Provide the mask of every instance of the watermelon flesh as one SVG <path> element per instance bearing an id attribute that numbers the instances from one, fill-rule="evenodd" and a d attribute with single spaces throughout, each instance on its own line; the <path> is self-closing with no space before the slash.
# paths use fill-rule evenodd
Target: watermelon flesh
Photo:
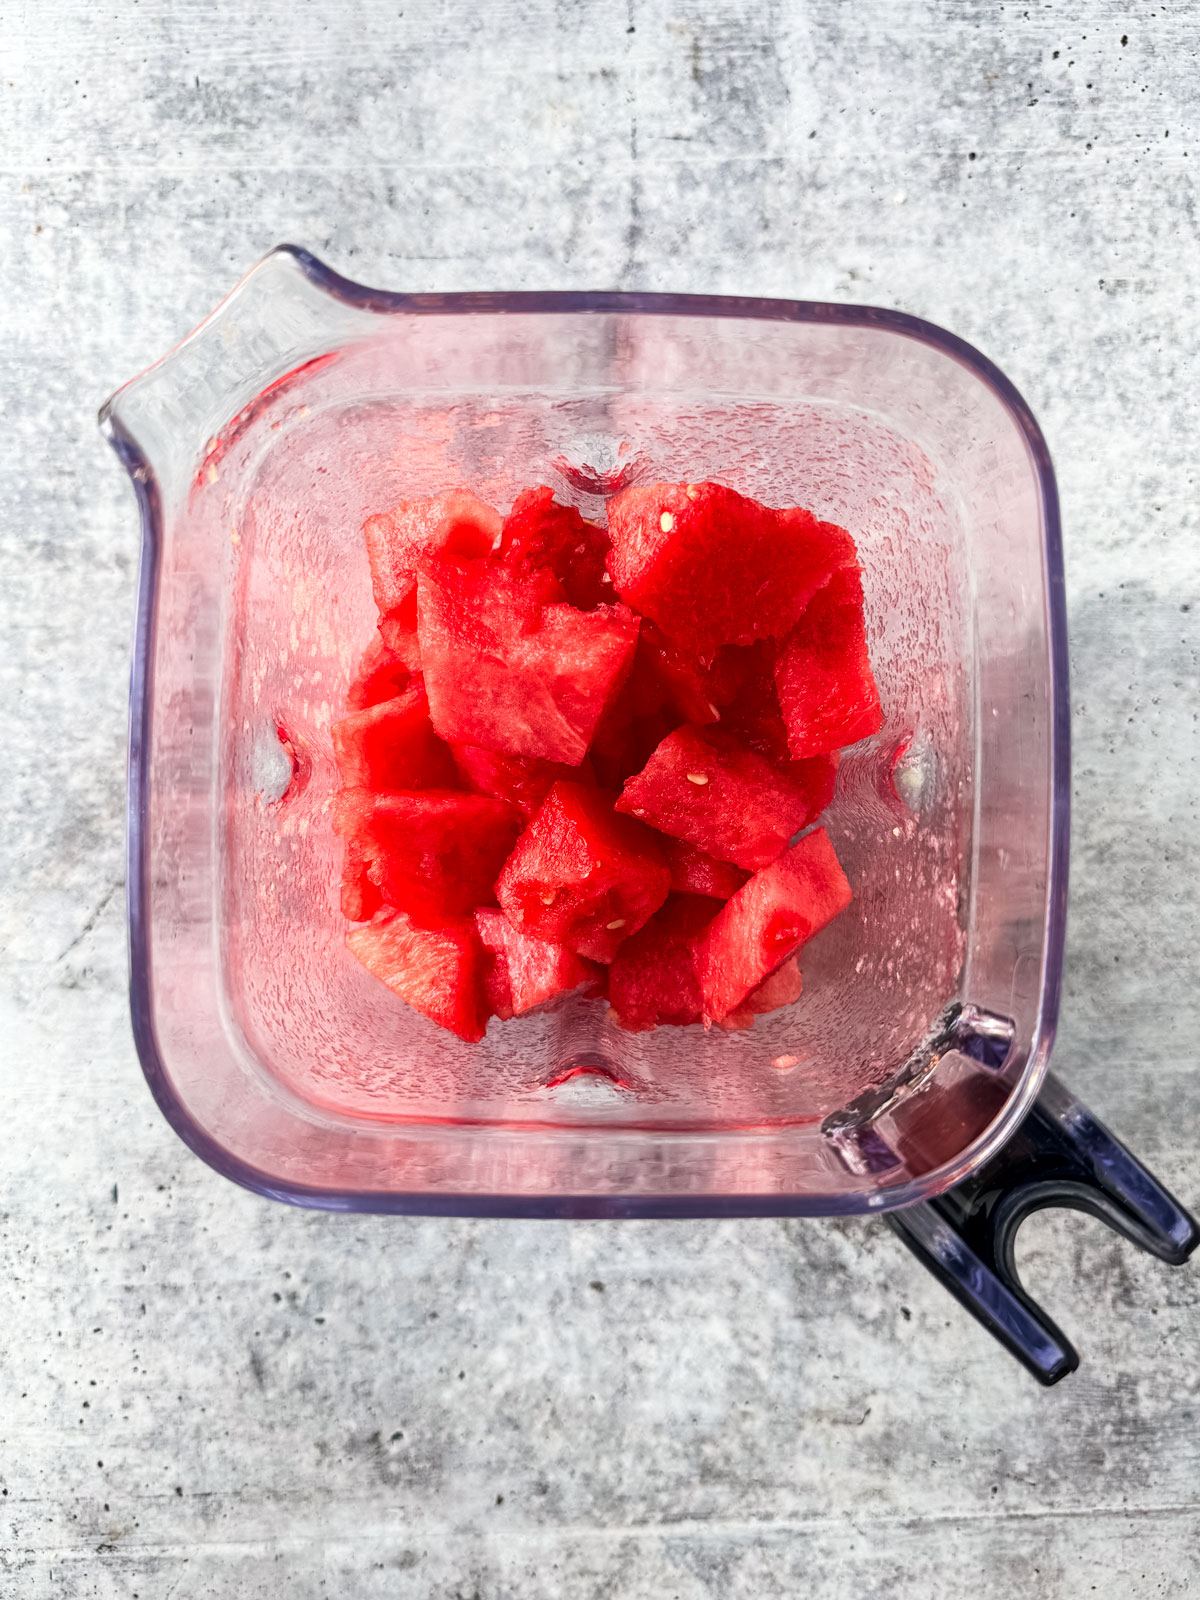
<path id="1" fill-rule="evenodd" d="M 639 634 L 638 647 L 628 676 L 619 692 L 605 709 L 594 733 L 590 753 L 597 780 L 603 787 L 619 791 L 627 778 L 640 771 L 656 747 L 683 719 L 666 699 L 662 683 L 649 662 Z"/>
<path id="2" fill-rule="evenodd" d="M 592 769 L 587 757 L 579 767 L 502 753 L 467 744 L 454 743 L 449 748 L 463 785 L 472 792 L 505 801 L 529 818 L 536 811 L 555 782 L 561 779 L 592 782 Z"/>
<path id="3" fill-rule="evenodd" d="M 717 908 L 712 899 L 686 895 L 671 895 L 661 910 L 621 946 L 609 970 L 608 994 L 614 1017 L 627 1031 L 644 1032 L 662 1024 L 684 1026 L 700 1021 L 702 1009 L 702 997 L 695 969 L 694 953 L 697 939 L 713 920 Z"/>
<path id="4" fill-rule="evenodd" d="M 780 855 L 793 835 L 811 822 L 827 799 L 823 788 L 815 792 L 799 780 L 775 769 L 763 758 L 720 730 L 682 727 L 663 740 L 640 773 L 626 782 L 616 808 L 715 857 L 752 871 L 767 866 Z"/>
<path id="5" fill-rule="evenodd" d="M 717 483 L 651 485 L 626 490 L 607 503 L 612 546 L 607 566 L 622 601 L 654 622 L 680 647 L 707 662 L 727 644 L 749 645 L 759 638 L 783 636 L 796 622 L 810 597 L 842 566 L 855 560 L 855 547 L 847 532 L 800 509 L 774 511 Z"/>
<path id="6" fill-rule="evenodd" d="M 503 523 L 499 549 L 500 562 L 509 567 L 548 568 L 560 582 L 566 599 L 579 610 L 589 611 L 614 599 L 611 583 L 606 580 L 605 562 L 610 543 L 605 530 L 585 521 L 575 508 L 555 502 L 552 490 L 544 486 L 521 492 Z"/>
<path id="7" fill-rule="evenodd" d="M 559 943 L 594 961 L 611 962 L 623 941 L 637 931 L 668 897 L 670 875 L 650 829 L 613 811 L 611 796 L 579 783 L 557 782 L 518 840 L 494 885 L 499 903 L 513 925 L 531 937 Z"/>
<path id="8" fill-rule="evenodd" d="M 797 958 L 792 956 L 773 973 L 747 995 L 737 1008 L 728 1012 L 718 1025 L 723 1029 L 736 1030 L 752 1028 L 757 1016 L 768 1014 L 799 999 L 803 988 L 802 977 Z"/>
<path id="9" fill-rule="evenodd" d="M 502 912 L 480 908 L 475 913 L 476 925 L 483 945 L 494 956 L 487 986 L 497 1014 L 522 1015 L 586 984 L 598 989 L 602 970 L 563 945 L 533 938 L 514 927 Z"/>
<path id="10" fill-rule="evenodd" d="M 381 637 L 377 634 L 361 658 L 346 696 L 347 708 L 352 711 L 362 710 L 400 695 L 408 686 L 411 675 L 410 668 L 404 659 L 387 648 Z"/>
<path id="11" fill-rule="evenodd" d="M 703 1001 L 703 1018 L 709 1022 L 721 1022 L 808 940 L 850 903 L 851 891 L 825 831 L 820 828 L 798 842 L 774 864 L 756 873 L 721 909 L 696 949 L 696 968 Z"/>
<path id="12" fill-rule="evenodd" d="M 389 911 L 347 934 L 346 945 L 363 966 L 411 1007 L 471 1044 L 483 1038 L 488 1017 L 483 988 L 485 956 L 473 919 L 446 922 L 434 928 L 421 927 L 402 911 Z"/>
<path id="13" fill-rule="evenodd" d="M 864 626 L 861 580 L 856 571 L 839 572 L 814 599 L 781 648 L 775 666 L 777 693 L 792 758 L 801 759 L 858 742 L 879 730 L 883 721 L 877 687 L 871 669 Z"/>
<path id="14" fill-rule="evenodd" d="M 344 855 L 340 894 L 340 906 L 342 914 L 349 922 L 365 922 L 373 918 L 382 905 L 382 895 L 378 886 L 370 877 L 370 857 L 356 836 L 352 835 L 344 840 Z"/>
<path id="15" fill-rule="evenodd" d="M 358 712 L 333 725 L 331 731 L 339 770 L 345 787 L 386 791 L 457 787 L 458 775 L 451 753 L 433 731 L 424 687 L 416 681 L 401 695 Z"/>
<path id="16" fill-rule="evenodd" d="M 469 916 L 477 906 L 494 904 L 493 884 L 519 833 L 520 818 L 509 805 L 485 797 L 444 791 L 377 794 L 368 790 L 343 790 L 335 823 L 346 837 L 353 838 L 369 861 L 369 876 L 381 891 L 384 904 L 404 911 L 422 926 L 435 926 L 449 918 Z"/>
<path id="17" fill-rule="evenodd" d="M 501 533 L 501 520 L 497 512 L 465 488 L 457 488 L 433 497 L 405 501 L 390 510 L 367 518 L 363 526 L 371 572 L 373 594 L 381 616 L 397 611 L 412 594 L 420 565 L 425 559 L 445 555 L 469 558 L 488 555 Z"/>
<path id="18" fill-rule="evenodd" d="M 422 571 L 418 584 L 418 630 L 424 676 L 434 726 L 443 739 L 577 767 L 583 760 L 602 713 L 621 688 L 637 647 L 638 619 L 622 605 L 603 606 L 585 614 L 558 600 L 559 586 L 551 573 L 539 569 L 529 581 L 522 572 L 488 563 L 443 561 Z"/>
<path id="19" fill-rule="evenodd" d="M 775 665 L 778 652 L 777 641 L 760 641 L 749 647 L 728 647 L 719 653 L 713 669 L 736 681 L 736 692 L 722 709 L 721 728 L 740 739 L 746 745 L 775 764 L 788 761 L 791 757 L 788 741 L 788 731 L 779 706 L 775 678 Z"/>
<path id="20" fill-rule="evenodd" d="M 692 655 L 675 645 L 652 623 L 643 620 L 639 641 L 639 664 L 649 682 L 655 686 L 662 704 L 677 712 L 680 720 L 699 725 L 717 722 L 722 714 L 717 700 L 722 691 L 713 680 L 714 674 Z"/>
<path id="21" fill-rule="evenodd" d="M 416 591 L 415 586 L 409 596 L 394 611 L 381 616 L 378 630 L 382 645 L 392 656 L 415 673 L 420 672 L 422 668 L 419 637 L 417 631 L 417 610 Z"/>
<path id="22" fill-rule="evenodd" d="M 750 874 L 732 863 L 721 861 L 686 842 L 663 835 L 658 843 L 671 876 L 672 892 L 703 896 L 722 901 L 728 900 L 747 880 Z"/>
<path id="23" fill-rule="evenodd" d="M 505 1020 L 558 1005 L 565 995 L 609 996 L 612 1020 L 631 1031 L 699 1023 L 739 1029 L 801 996 L 800 948 L 849 902 L 850 890 L 823 829 L 792 843 L 832 802 L 841 748 L 875 732 L 883 720 L 866 642 L 860 566 L 850 534 L 800 508 L 771 509 L 717 483 L 636 486 L 610 499 L 604 530 L 542 485 L 518 494 L 506 518 L 463 488 L 404 502 L 367 519 L 363 529 L 380 623 L 347 691 L 347 713 L 330 729 L 342 783 L 331 812 L 344 846 L 339 900 L 356 958 L 417 1011 L 466 1040 L 478 1041 L 491 1015 Z"/>

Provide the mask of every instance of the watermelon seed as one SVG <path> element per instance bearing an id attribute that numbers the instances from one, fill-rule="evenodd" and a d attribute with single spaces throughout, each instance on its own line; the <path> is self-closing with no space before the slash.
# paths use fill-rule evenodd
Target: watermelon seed
<path id="1" fill-rule="evenodd" d="M 616 931 L 622 928 L 626 925 L 626 919 L 622 918 L 618 918 L 606 924 L 606 931 Z"/>
<path id="2" fill-rule="evenodd" d="M 670 512 L 662 512 L 660 519 L 660 527 L 663 532 L 668 533 L 672 531 L 674 527 L 675 520 L 673 516 Z"/>
<path id="3" fill-rule="evenodd" d="M 557 890 L 548 890 L 541 893 L 540 898 L 543 904 L 547 906 L 552 905 L 556 897 Z"/>
<path id="4" fill-rule="evenodd" d="M 688 781 L 698 786 L 704 786 L 708 784 L 709 778 L 705 774 L 688 773 L 687 776 Z"/>

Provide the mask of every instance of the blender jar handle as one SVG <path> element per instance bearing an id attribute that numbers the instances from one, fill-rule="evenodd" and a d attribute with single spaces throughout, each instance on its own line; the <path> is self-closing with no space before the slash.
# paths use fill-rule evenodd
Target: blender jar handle
<path id="1" fill-rule="evenodd" d="M 941 1196 L 889 1214 L 885 1219 L 907 1246 L 971 1314 L 1045 1385 L 1052 1385 L 1077 1367 L 1080 1360 L 1070 1341 L 1021 1286 L 1014 1263 L 1014 1241 L 1021 1222 L 1035 1210 L 1055 1206 L 1078 1209 L 1099 1218 L 1142 1249 L 1173 1266 L 1185 1262 L 1200 1241 L 1197 1223 L 1153 1176 L 1054 1076 L 1048 1076 L 1037 1100 L 1011 1139 L 978 1171 Z"/>

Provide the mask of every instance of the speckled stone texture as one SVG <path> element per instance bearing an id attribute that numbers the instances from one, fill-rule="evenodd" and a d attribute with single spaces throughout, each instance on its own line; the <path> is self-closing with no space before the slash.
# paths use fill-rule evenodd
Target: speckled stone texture
<path id="1" fill-rule="evenodd" d="M 0 747 L 3 751 L 0 1236 L 0 1593 L 6 1598 L 505 1600 L 842 1600 L 846 1596 L 1055 1600 L 1192 1594 L 1200 1567 L 1200 1270 L 1168 1271 L 1081 1217 L 1034 1218 L 1019 1245 L 1026 1278 L 1082 1346 L 1082 1372 L 1043 1393 L 926 1277 L 885 1229 L 868 1223 L 487 1223 L 344 1218 L 290 1211 L 236 1190 L 187 1153 L 151 1105 L 130 1040 L 125 994 L 122 833 L 125 702 L 137 536 L 133 496 L 93 425 L 98 402 L 196 322 L 266 248 L 292 238 L 357 278 L 398 289 L 624 287 L 862 300 L 922 314 L 975 342 L 1015 379 L 1044 425 L 1060 474 L 1065 513 L 1077 750 L 1069 965 L 1057 1069 L 1184 1197 L 1200 1203 L 1197 714 L 1200 76 L 1200 16 L 1189 0 L 1002 5 L 961 0 L 637 0 L 607 2 L 296 0 L 40 0 L 0 16 L 1 268 Z"/>

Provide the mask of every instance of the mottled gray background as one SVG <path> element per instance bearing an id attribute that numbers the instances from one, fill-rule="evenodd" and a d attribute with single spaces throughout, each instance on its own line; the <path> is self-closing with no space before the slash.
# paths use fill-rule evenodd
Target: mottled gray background
<path id="1" fill-rule="evenodd" d="M 1040 1392 L 874 1224 L 785 1222 L 584 1224 L 366 1220 L 292 1212 L 240 1192 L 189 1156 L 150 1104 L 126 1018 L 122 830 L 126 682 L 137 536 L 133 497 L 93 426 L 97 403 L 197 320 L 277 240 L 297 240 L 352 276 L 397 289 L 620 287 L 865 300 L 931 317 L 976 343 L 1012 375 L 1046 428 L 1064 495 L 1077 742 L 1072 914 L 1058 1069 L 1186 1197 L 1200 1203 L 1197 919 L 1197 339 L 1200 9 L 1188 2 L 1019 4 L 885 0 L 400 1 L 29 0 L 0 16 L 0 327 L 1 934 L 0 1594 L 4 1596 L 580 1600 L 880 1596 L 933 1600 L 1185 1595 L 1200 1587 L 1200 1270 L 1167 1271 L 1082 1218 L 1034 1218 L 1019 1250 L 1028 1280 L 1081 1342 L 1084 1368 L 1054 1392 Z"/>

